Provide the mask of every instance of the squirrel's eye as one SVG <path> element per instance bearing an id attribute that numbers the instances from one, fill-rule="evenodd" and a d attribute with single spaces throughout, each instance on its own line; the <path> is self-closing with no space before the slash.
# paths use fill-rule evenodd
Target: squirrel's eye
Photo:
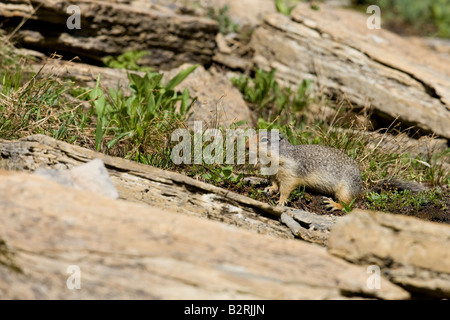
<path id="1" fill-rule="evenodd" d="M 259 141 L 263 143 L 268 141 L 268 138 L 264 138 L 266 137 L 263 138 Z"/>

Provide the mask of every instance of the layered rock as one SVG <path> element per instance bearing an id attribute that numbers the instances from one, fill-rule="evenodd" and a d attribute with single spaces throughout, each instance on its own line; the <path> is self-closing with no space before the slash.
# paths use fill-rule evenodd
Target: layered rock
<path id="1" fill-rule="evenodd" d="M 234 36 L 218 36 L 218 27 L 215 21 L 197 16 L 175 13 L 184 11 L 156 5 L 141 5 L 135 1 L 128 5 L 105 1 L 88 0 L 75 2 L 67 0 L 36 0 L 29 2 L 21 0 L 9 0 L 0 4 L 0 17 L 8 18 L 2 26 L 10 31 L 14 30 L 24 17 L 29 19 L 16 33 L 23 45 L 40 49 L 46 52 L 50 49 L 98 60 L 106 55 L 122 53 L 131 50 L 148 50 L 147 64 L 161 70 L 167 70 L 185 63 L 198 63 L 208 67 L 213 61 L 233 69 L 250 71 L 253 66 L 278 69 L 276 75 L 283 84 L 296 87 L 304 79 L 311 79 L 316 91 L 340 99 L 345 99 L 357 108 L 371 107 L 374 111 L 375 128 L 384 127 L 395 120 L 401 121 L 405 128 L 413 125 L 424 133 L 434 133 L 446 139 L 450 139 L 450 69 L 446 56 L 429 49 L 418 41 L 401 37 L 383 29 L 370 30 L 367 26 L 368 15 L 326 4 L 320 5 L 318 10 L 312 9 L 309 4 L 301 3 L 292 12 L 290 17 L 275 13 L 273 7 L 266 1 L 257 8 L 255 2 L 230 2 L 230 14 L 236 15 L 236 22 L 249 25 L 255 29 L 245 50 L 238 50 L 239 45 Z M 71 3 L 80 6 L 82 29 L 69 30 L 66 25 L 69 14 L 65 11 Z M 218 0 L 213 3 L 220 7 L 226 3 Z M 212 110 L 215 106 L 209 103 L 207 107 Z M 236 117 L 237 121 L 246 119 Z"/>
<path id="2" fill-rule="evenodd" d="M 280 216 L 282 211 L 269 205 L 235 193 L 202 182 L 178 173 L 167 171 L 120 158 L 114 157 L 56 140 L 43 135 L 34 135 L 18 141 L 0 141 L 0 168 L 9 170 L 34 171 L 41 167 L 63 170 L 69 170 L 93 159 L 101 159 L 105 165 L 121 199 L 148 204 L 193 216 L 207 218 L 238 226 L 261 233 L 282 237 L 293 238 L 290 230 L 276 220 L 270 218 Z M 324 238 L 323 233 L 328 234 L 329 230 L 315 232 L 320 239 Z"/>
<path id="3" fill-rule="evenodd" d="M 405 217 L 378 212 L 366 212 L 355 210 L 351 214 L 342 219 L 333 227 L 328 244 L 329 252 L 354 263 L 366 265 L 374 265 L 380 268 L 381 272 L 393 282 L 407 289 L 417 295 L 444 298 L 450 298 L 450 226 L 426 221 L 411 217 Z"/>
<path id="4" fill-rule="evenodd" d="M 359 108 L 370 106 L 377 115 L 390 121 L 397 119 L 406 125 L 413 125 L 428 133 L 432 132 L 450 139 L 450 66 L 443 57 L 409 40 L 382 29 L 369 30 L 366 25 L 367 16 L 347 9 L 323 6 L 318 10 L 312 10 L 308 4 L 300 3 L 289 17 L 279 14 L 270 14 L 266 16 L 262 25 L 254 31 L 250 45 L 255 51 L 254 61 L 258 67 L 278 69 L 277 77 L 287 85 L 298 86 L 303 79 L 311 79 L 317 91 L 336 97 L 343 97 Z"/>
<path id="5" fill-rule="evenodd" d="M 404 299 L 410 297 L 407 292 L 383 278 L 381 290 L 370 289 L 366 282 L 368 276 L 365 269 L 329 255 L 324 248 L 296 240 L 280 239 L 236 228 L 217 222 L 187 216 L 165 209 L 108 198 L 91 192 L 67 188 L 37 175 L 1 171 L 0 176 L 0 231 L 1 244 L 0 259 L 0 297 L 10 299 L 257 299 L 339 299 L 349 297 L 369 297 L 387 299 Z"/>
<path id="6" fill-rule="evenodd" d="M 356 210 L 345 217 L 331 218 L 300 210 L 283 210 L 178 174 L 104 155 L 40 135 L 17 141 L 0 141 L 1 168 L 12 170 L 34 170 L 39 167 L 51 167 L 51 171 L 39 169 L 41 176 L 0 170 L 0 295 L 7 298 L 78 298 L 204 298 L 328 299 L 352 297 L 370 297 L 386 299 L 407 299 L 410 291 L 414 297 L 448 298 L 450 291 L 449 247 L 450 227 L 413 218 L 375 212 L 369 213 Z M 93 158 L 102 159 L 122 200 L 115 200 L 98 193 L 89 181 L 82 164 Z M 70 290 L 66 285 L 72 265 L 82 270 L 82 290 Z M 328 246 L 328 252 L 338 257 L 331 257 L 323 247 L 292 239 L 292 233 L 298 238 Z M 95 161 L 94 172 L 102 171 Z M 68 177 L 77 183 L 66 183 Z"/>
<path id="7" fill-rule="evenodd" d="M 108 55 L 117 55 L 132 50 L 145 50 L 149 52 L 146 59 L 148 65 L 160 69 L 169 69 L 187 62 L 205 64 L 209 64 L 214 54 L 215 43 L 214 39 L 218 29 L 217 23 L 213 20 L 174 13 L 170 10 L 156 6 L 144 7 L 131 6 L 107 1 L 85 0 L 81 1 L 61 0 L 35 0 L 31 1 L 13 0 L 0 2 L 0 17 L 7 18 L 2 27 L 11 31 L 26 17 L 26 22 L 15 35 L 26 46 L 43 49 L 52 48 L 61 53 L 66 53 L 66 58 L 72 58 L 68 55 L 77 55 L 97 61 Z M 79 7 L 80 28 L 69 29 L 67 25 L 68 18 L 76 11 L 68 10 L 70 5 L 75 5 Z M 70 23 L 74 23 L 71 17 Z"/>

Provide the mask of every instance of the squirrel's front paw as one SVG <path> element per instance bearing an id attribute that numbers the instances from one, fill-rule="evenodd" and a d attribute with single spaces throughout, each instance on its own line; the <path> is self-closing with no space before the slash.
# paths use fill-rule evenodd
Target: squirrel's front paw
<path id="1" fill-rule="evenodd" d="M 264 190 L 265 193 L 269 195 L 273 194 L 274 193 L 278 192 L 278 188 L 274 186 L 269 186 L 271 187 L 266 187 Z"/>

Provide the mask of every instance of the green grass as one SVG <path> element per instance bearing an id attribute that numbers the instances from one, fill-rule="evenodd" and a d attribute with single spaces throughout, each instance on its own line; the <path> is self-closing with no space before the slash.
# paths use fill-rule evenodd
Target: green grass
<path id="1" fill-rule="evenodd" d="M 175 88 L 197 67 L 194 66 L 180 72 L 166 83 L 162 82 L 163 73 L 147 72 L 143 77 L 132 72 L 128 75 L 131 94 L 125 94 L 120 90 L 102 88 L 100 75 L 94 88 L 79 87 L 70 79 L 62 80 L 51 74 L 33 73 L 27 70 L 26 59 L 14 53 L 12 45 L 8 44 L 1 48 L 0 59 L 0 138 L 9 139 L 16 139 L 33 134 L 45 134 L 58 139 L 92 148 L 106 153 L 131 159 L 144 163 L 165 167 L 170 166 L 170 135 L 173 130 L 183 125 L 189 114 L 190 109 L 197 99 L 190 96 L 189 91 L 185 88 L 180 94 Z M 86 109 L 86 101 L 91 105 Z"/>
<path id="2" fill-rule="evenodd" d="M 366 196 L 368 208 L 372 210 L 387 211 L 387 212 L 394 211 L 400 208 L 410 207 L 415 210 L 420 210 L 427 206 L 431 206 L 447 210 L 446 205 L 443 200 L 443 194 L 442 189 L 438 188 L 433 190 L 422 191 L 417 193 L 413 193 L 408 190 L 396 191 L 398 190 L 382 190 L 378 193 L 373 192 L 369 192 Z"/>
<path id="3" fill-rule="evenodd" d="M 295 124 L 302 120 L 297 116 L 308 105 L 310 98 L 310 80 L 303 80 L 295 91 L 287 87 L 282 87 L 275 79 L 275 69 L 267 72 L 262 69 L 255 69 L 255 74 L 253 78 L 243 75 L 238 77 L 232 78 L 232 82 L 241 92 L 245 100 L 249 103 L 251 108 L 255 111 L 261 124 L 261 127 L 267 128 L 269 125 L 264 125 L 272 122 L 279 125 L 291 123 Z"/>
<path id="4" fill-rule="evenodd" d="M 151 72 L 153 68 L 141 66 L 138 61 L 149 52 L 143 51 L 133 50 L 135 51 L 128 51 L 116 57 L 111 56 L 107 56 L 102 59 L 103 62 L 106 67 L 122 69 L 132 70 L 136 71 Z"/>
<path id="5" fill-rule="evenodd" d="M 153 163 L 152 157 L 148 157 L 155 145 L 155 137 L 167 135 L 175 129 L 174 125 L 182 123 L 187 119 L 190 109 L 197 99 L 192 99 L 187 88 L 180 94 L 174 89 L 198 66 L 194 66 L 180 72 L 166 83 L 162 83 L 163 73 L 148 72 L 143 76 L 132 73 L 127 74 L 130 82 L 131 95 L 124 95 L 121 91 L 110 89 L 106 91 L 101 88 L 99 75 L 95 88 L 90 92 L 93 108 L 97 117 L 95 135 L 95 146 L 97 150 L 110 150 L 116 147 L 120 149 L 123 156 L 144 163 Z M 163 156 L 167 155 L 167 150 L 162 149 Z"/>
<path id="6" fill-rule="evenodd" d="M 278 12 L 287 16 L 289 16 L 294 8 L 296 7 L 299 1 L 300 0 L 274 0 L 275 5 L 276 9 Z"/>
<path id="7" fill-rule="evenodd" d="M 44 75 L 39 72 L 35 74 L 25 71 L 22 64 L 9 64 L 9 60 L 25 61 L 23 57 L 15 56 L 10 52 L 3 54 L 2 68 L 0 72 L 0 138 L 9 139 L 15 139 L 26 135 L 40 133 L 72 142 L 79 137 L 79 128 L 84 126 L 85 117 L 77 117 L 80 106 L 70 101 L 65 95 L 75 85 L 69 81 L 63 81 L 49 74 Z"/>
<path id="8" fill-rule="evenodd" d="M 275 7 L 277 11 L 278 12 L 284 15 L 289 16 L 290 16 L 291 12 L 295 9 L 299 2 L 302 1 L 306 2 L 308 0 L 274 0 Z M 311 1 L 310 6 L 311 9 L 316 10 L 320 10 L 320 8 L 316 3 Z"/>
<path id="9" fill-rule="evenodd" d="M 239 27 L 239 25 L 232 20 L 229 14 L 229 7 L 226 3 L 226 5 L 216 10 L 213 6 L 208 9 L 207 16 L 213 20 L 217 21 L 217 22 L 219 26 L 219 32 L 223 34 L 234 33 L 238 31 Z"/>
<path id="10" fill-rule="evenodd" d="M 0 265 L 5 267 L 9 269 L 11 271 L 16 273 L 23 274 L 23 271 L 20 266 L 15 263 L 14 255 L 9 249 L 6 243 L 3 239 L 0 238 Z"/>

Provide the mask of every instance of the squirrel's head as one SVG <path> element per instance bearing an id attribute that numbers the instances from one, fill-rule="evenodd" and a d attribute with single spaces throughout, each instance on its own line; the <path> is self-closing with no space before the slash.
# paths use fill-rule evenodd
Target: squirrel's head
<path id="1" fill-rule="evenodd" d="M 275 144 L 276 143 L 279 145 L 286 144 L 284 143 L 288 142 L 287 138 L 281 133 L 277 130 L 272 130 L 267 132 L 258 134 L 259 138 L 259 143 L 260 147 L 266 146 L 269 147 Z"/>
<path id="2" fill-rule="evenodd" d="M 249 138 L 246 144 L 247 150 L 259 153 L 260 149 L 267 150 L 270 154 L 271 146 L 276 146 L 277 148 L 282 147 L 290 143 L 285 136 L 277 130 L 272 130 L 265 132 L 261 132 L 257 134 L 250 137 Z"/>
<path id="3" fill-rule="evenodd" d="M 276 130 L 272 130 L 268 132 L 264 131 L 259 133 L 249 138 L 248 142 L 246 144 L 249 156 L 249 163 L 257 165 L 259 163 L 261 169 L 261 173 L 265 175 L 272 175 L 277 173 L 280 160 L 280 148 L 285 148 L 289 143 L 283 135 Z"/>

